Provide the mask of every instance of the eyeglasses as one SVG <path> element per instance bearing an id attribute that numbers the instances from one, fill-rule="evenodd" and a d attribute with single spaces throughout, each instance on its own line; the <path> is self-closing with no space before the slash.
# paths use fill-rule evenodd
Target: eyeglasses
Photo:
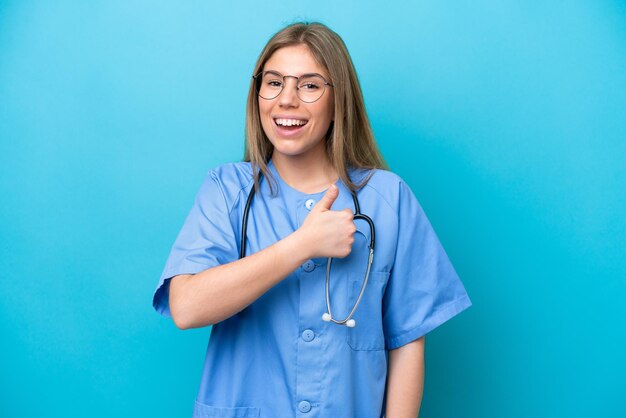
<path id="1" fill-rule="evenodd" d="M 285 78 L 292 78 L 296 79 L 296 93 L 299 99 L 304 102 L 309 103 L 315 102 L 321 98 L 327 85 L 332 87 L 332 84 L 319 74 L 315 73 L 309 74 L 305 74 L 299 77 L 288 75 L 283 75 L 274 71 L 265 71 L 253 76 L 257 93 L 260 97 L 267 100 L 271 100 L 279 96 L 285 87 Z"/>

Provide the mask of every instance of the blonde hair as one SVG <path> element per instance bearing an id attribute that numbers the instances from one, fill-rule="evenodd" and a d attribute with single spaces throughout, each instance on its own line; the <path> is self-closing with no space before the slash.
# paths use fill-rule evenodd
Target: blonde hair
<path id="1" fill-rule="evenodd" d="M 260 73 L 268 59 L 280 48 L 297 45 L 306 45 L 317 62 L 327 71 L 333 86 L 330 90 L 334 95 L 334 119 L 326 136 L 326 150 L 330 161 L 343 183 L 353 191 L 359 189 L 369 181 L 373 171 L 358 182 L 353 182 L 348 175 L 348 168 L 372 169 L 377 168 L 388 169 L 378 148 L 367 116 L 360 86 L 354 66 L 343 40 L 333 31 L 321 23 L 305 23 L 301 22 L 289 25 L 278 32 L 270 39 L 262 51 L 255 66 L 253 75 Z M 254 174 L 255 189 L 258 190 L 258 170 L 269 180 L 270 188 L 273 194 L 275 181 L 267 165 L 274 148 L 262 128 L 259 111 L 258 97 L 254 81 L 251 80 L 247 101 L 246 118 L 246 142 L 244 161 L 251 162 Z"/>

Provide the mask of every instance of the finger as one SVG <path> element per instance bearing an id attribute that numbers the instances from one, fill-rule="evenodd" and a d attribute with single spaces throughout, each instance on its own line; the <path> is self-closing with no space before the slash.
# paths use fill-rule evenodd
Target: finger
<path id="1" fill-rule="evenodd" d="M 328 189 L 320 201 L 315 205 L 314 210 L 329 210 L 334 202 L 338 196 L 339 192 L 337 186 L 333 183 Z"/>

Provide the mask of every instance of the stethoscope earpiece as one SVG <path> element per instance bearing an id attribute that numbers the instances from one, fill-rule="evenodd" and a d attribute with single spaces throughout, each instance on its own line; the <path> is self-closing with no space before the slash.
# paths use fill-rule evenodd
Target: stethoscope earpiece
<path id="1" fill-rule="evenodd" d="M 350 328 L 354 328 L 356 325 L 356 321 L 353 319 L 349 319 L 342 324 Z M 327 312 L 323 314 L 322 319 L 325 322 L 330 322 L 333 320 L 332 319 L 331 315 Z"/>

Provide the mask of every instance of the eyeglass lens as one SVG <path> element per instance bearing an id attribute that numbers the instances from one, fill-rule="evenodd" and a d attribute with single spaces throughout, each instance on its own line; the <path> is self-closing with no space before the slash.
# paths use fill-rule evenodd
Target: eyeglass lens
<path id="1" fill-rule="evenodd" d="M 286 77 L 274 72 L 268 71 L 257 77 L 256 83 L 258 95 L 263 98 L 269 100 L 276 98 L 282 92 L 286 80 L 292 77 Z M 323 95 L 325 88 L 325 81 L 320 75 L 306 75 L 297 79 L 297 96 L 304 102 L 315 102 Z"/>

